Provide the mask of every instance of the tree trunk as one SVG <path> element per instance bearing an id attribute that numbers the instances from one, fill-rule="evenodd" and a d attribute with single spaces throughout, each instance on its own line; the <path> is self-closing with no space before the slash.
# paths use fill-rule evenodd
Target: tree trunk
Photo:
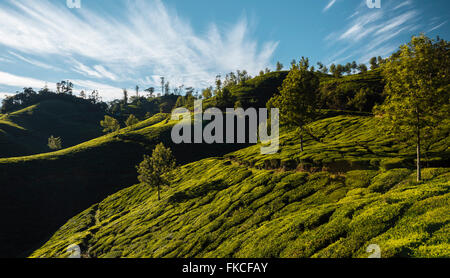
<path id="1" fill-rule="evenodd" d="M 160 200 L 160 185 L 158 185 L 158 200 Z"/>
<path id="2" fill-rule="evenodd" d="M 420 122 L 419 113 L 417 113 L 417 182 L 420 182 L 422 178 L 421 175 L 421 153 L 420 155 L 421 150 L 421 146 L 420 131 Z"/>

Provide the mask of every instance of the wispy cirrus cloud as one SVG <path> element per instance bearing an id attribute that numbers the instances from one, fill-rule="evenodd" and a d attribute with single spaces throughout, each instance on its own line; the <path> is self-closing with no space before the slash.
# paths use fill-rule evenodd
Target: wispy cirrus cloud
<path id="1" fill-rule="evenodd" d="M 431 32 L 440 28 L 446 24 L 447 24 L 448 20 L 445 21 L 435 26 L 428 30 L 428 32 Z"/>
<path id="2" fill-rule="evenodd" d="M 323 12 L 325 12 L 329 10 L 337 1 L 338 0 L 330 0 L 328 4 L 324 7 Z"/>
<path id="3" fill-rule="evenodd" d="M 328 62 L 331 63 L 349 62 L 343 60 L 352 58 L 360 62 L 367 63 L 370 58 L 376 56 L 387 56 L 397 49 L 400 42 L 399 37 L 410 34 L 421 26 L 420 19 L 421 15 L 420 11 L 414 8 L 414 3 L 410 0 L 406 0 L 399 3 L 398 1 L 384 1 L 381 9 L 368 9 L 364 0 L 351 14 L 347 19 L 346 27 L 340 30 L 330 33 L 325 39 L 329 47 L 338 50 L 328 58 Z"/>
<path id="4" fill-rule="evenodd" d="M 56 86 L 56 84 L 49 84 L 48 82 L 41 80 L 29 77 L 20 76 L 0 71 L 0 85 L 4 85 L 6 86 L 23 88 L 25 87 L 42 88 L 46 85 L 52 86 Z"/>
<path id="5" fill-rule="evenodd" d="M 22 1 L 5 1 L 0 6 L 0 44 L 15 52 L 17 58 L 41 67 L 46 65 L 26 56 L 50 56 L 61 63 L 58 66 L 91 79 L 97 82 L 111 82 L 112 86 L 133 82 L 137 80 L 150 81 L 144 86 L 155 86 L 154 78 L 145 78 L 153 75 L 165 76 L 174 86 L 183 84 L 200 88 L 211 84 L 218 73 L 225 73 L 239 69 L 245 69 L 252 74 L 257 74 L 261 69 L 270 66 L 270 61 L 278 43 L 273 41 L 261 43 L 252 37 L 250 27 L 245 18 L 241 18 L 237 23 L 225 29 L 212 23 L 201 33 L 194 31 L 189 22 L 178 16 L 176 11 L 168 9 L 160 0 L 144 1 L 126 1 L 122 3 L 125 7 L 119 15 L 102 14 L 85 8 L 74 10 L 68 9 L 64 3 L 56 3 L 45 0 L 40 1 L 26 0 Z"/>
<path id="6" fill-rule="evenodd" d="M 45 63 L 40 61 L 24 57 L 12 51 L 9 51 L 9 54 L 27 63 L 41 68 L 48 69 L 56 70 L 60 70 L 60 69 L 56 67 Z"/>

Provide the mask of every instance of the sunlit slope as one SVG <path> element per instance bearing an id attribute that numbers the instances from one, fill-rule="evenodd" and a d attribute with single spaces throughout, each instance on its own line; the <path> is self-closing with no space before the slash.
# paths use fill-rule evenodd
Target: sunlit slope
<path id="1" fill-rule="evenodd" d="M 180 164 L 191 162 L 210 156 L 225 154 L 240 147 L 236 145 L 173 145 L 171 138 L 171 129 L 176 122 L 167 122 L 167 114 L 159 114 L 130 128 L 126 128 L 117 133 L 106 135 L 70 148 L 55 152 L 23 157 L 0 159 L 0 211 L 3 225 L 0 234 L 0 256 L 25 256 L 35 249 L 72 216 L 120 189 L 134 184 L 138 181 L 135 166 L 142 160 L 143 154 L 151 152 L 156 144 L 162 142 L 172 148 Z"/>
<path id="2" fill-rule="evenodd" d="M 95 110 L 86 105 L 73 103 L 60 100 L 48 100 L 12 113 L 0 115 L 0 158 L 37 154 L 51 151 L 47 145 L 48 139 L 51 135 L 62 138 L 63 147 L 69 147 L 97 137 L 102 135 L 102 129 L 99 124 L 103 117 L 103 113 Z"/>
<path id="3" fill-rule="evenodd" d="M 272 157 L 260 156 L 258 146 L 247 148 L 223 157 L 206 159 L 189 164 L 180 168 L 170 186 L 163 189 L 162 200 L 158 202 L 156 191 L 143 185 L 136 185 L 116 193 L 73 218 L 57 231 L 48 242 L 33 253 L 32 257 L 65 257 L 68 245 L 80 244 L 84 257 L 367 257 L 365 250 L 369 244 L 379 244 L 383 257 L 401 256 L 412 257 L 449 257 L 450 243 L 448 236 L 450 225 L 450 168 L 445 168 L 448 151 L 448 137 L 435 141 L 434 167 L 424 169 L 424 182 L 416 183 L 414 169 L 409 164 L 412 148 L 401 144 L 396 144 L 373 131 L 376 123 L 372 117 L 341 116 L 312 123 L 322 131 L 316 133 L 317 139 L 308 138 L 305 153 L 300 153 L 298 141 L 294 132 L 283 131 L 281 153 Z"/>

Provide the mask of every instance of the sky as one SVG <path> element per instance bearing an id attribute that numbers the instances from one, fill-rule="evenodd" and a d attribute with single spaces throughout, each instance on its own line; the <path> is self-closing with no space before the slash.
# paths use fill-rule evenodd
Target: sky
<path id="1" fill-rule="evenodd" d="M 326 65 L 351 62 L 367 63 L 372 56 L 386 57 L 410 40 L 411 36 L 423 33 L 430 37 L 439 36 L 448 41 L 450 33 L 450 0 L 380 0 L 381 8 L 369 8 L 365 0 L 187 0 L 80 0 L 81 8 L 68 5 L 66 0 L 0 0 L 0 99 L 28 86 L 38 90 L 46 86 L 55 91 L 57 81 L 68 80 L 73 81 L 75 93 L 97 89 L 105 102 L 121 97 L 123 87 L 132 92 L 137 84 L 141 89 L 153 87 L 160 91 L 160 77 L 164 76 L 172 88 L 183 85 L 200 89 L 213 85 L 216 75 L 244 69 L 254 76 L 267 67 L 273 69 L 278 60 L 287 67 L 292 60 L 305 56 L 314 64 L 319 61 Z"/>

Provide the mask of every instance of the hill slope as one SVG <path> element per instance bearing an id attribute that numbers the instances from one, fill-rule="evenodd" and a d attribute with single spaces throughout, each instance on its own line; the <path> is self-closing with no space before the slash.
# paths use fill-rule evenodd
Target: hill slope
<path id="1" fill-rule="evenodd" d="M 62 137 L 63 143 L 63 147 L 70 147 L 100 136 L 102 135 L 102 129 L 99 124 L 105 114 L 100 111 L 92 110 L 86 105 L 78 104 L 60 100 L 47 100 L 18 111 L 12 113 L 0 115 L 0 158 L 37 154 L 51 151 L 47 145 L 49 136 Z"/>
<path id="2" fill-rule="evenodd" d="M 151 118 L 113 134 L 109 134 L 75 146 L 55 152 L 23 157 L 0 159 L 0 216 L 3 224 L 0 233 L 0 256 L 26 256 L 43 242 L 72 216 L 120 189 L 134 184 L 138 181 L 135 166 L 142 160 L 143 154 L 151 152 L 156 144 L 163 141 L 166 146 L 171 147 L 179 164 L 189 163 L 209 156 L 222 155 L 242 147 L 244 145 L 209 145 L 203 144 L 187 145 L 173 145 L 171 138 L 171 128 L 176 122 L 166 122 L 167 114 L 157 114 Z"/>
<path id="3" fill-rule="evenodd" d="M 256 145 L 219 158 L 209 158 L 181 167 L 171 185 L 164 189 L 162 201 L 157 201 L 155 189 L 139 185 L 120 191 L 76 216 L 59 229 L 47 243 L 33 253 L 32 257 L 65 257 L 68 245 L 79 244 L 85 257 L 368 257 L 365 248 L 370 244 L 379 244 L 382 250 L 382 256 L 435 257 L 450 256 L 448 234 L 450 227 L 450 168 L 429 168 L 424 171 L 425 180 L 420 184 L 414 183 L 414 171 L 407 166 L 413 150 L 368 130 L 374 130 L 375 120 L 371 117 L 340 116 L 318 121 L 313 124 L 320 132 L 316 139 L 308 138 L 305 153 L 300 154 L 295 132 L 283 131 L 281 153 L 269 158 L 260 155 Z M 434 148 L 438 163 L 444 167 L 448 161 L 445 157 L 449 152 L 448 136 L 436 142 Z M 392 159 L 394 155 L 405 158 L 400 160 Z"/>

